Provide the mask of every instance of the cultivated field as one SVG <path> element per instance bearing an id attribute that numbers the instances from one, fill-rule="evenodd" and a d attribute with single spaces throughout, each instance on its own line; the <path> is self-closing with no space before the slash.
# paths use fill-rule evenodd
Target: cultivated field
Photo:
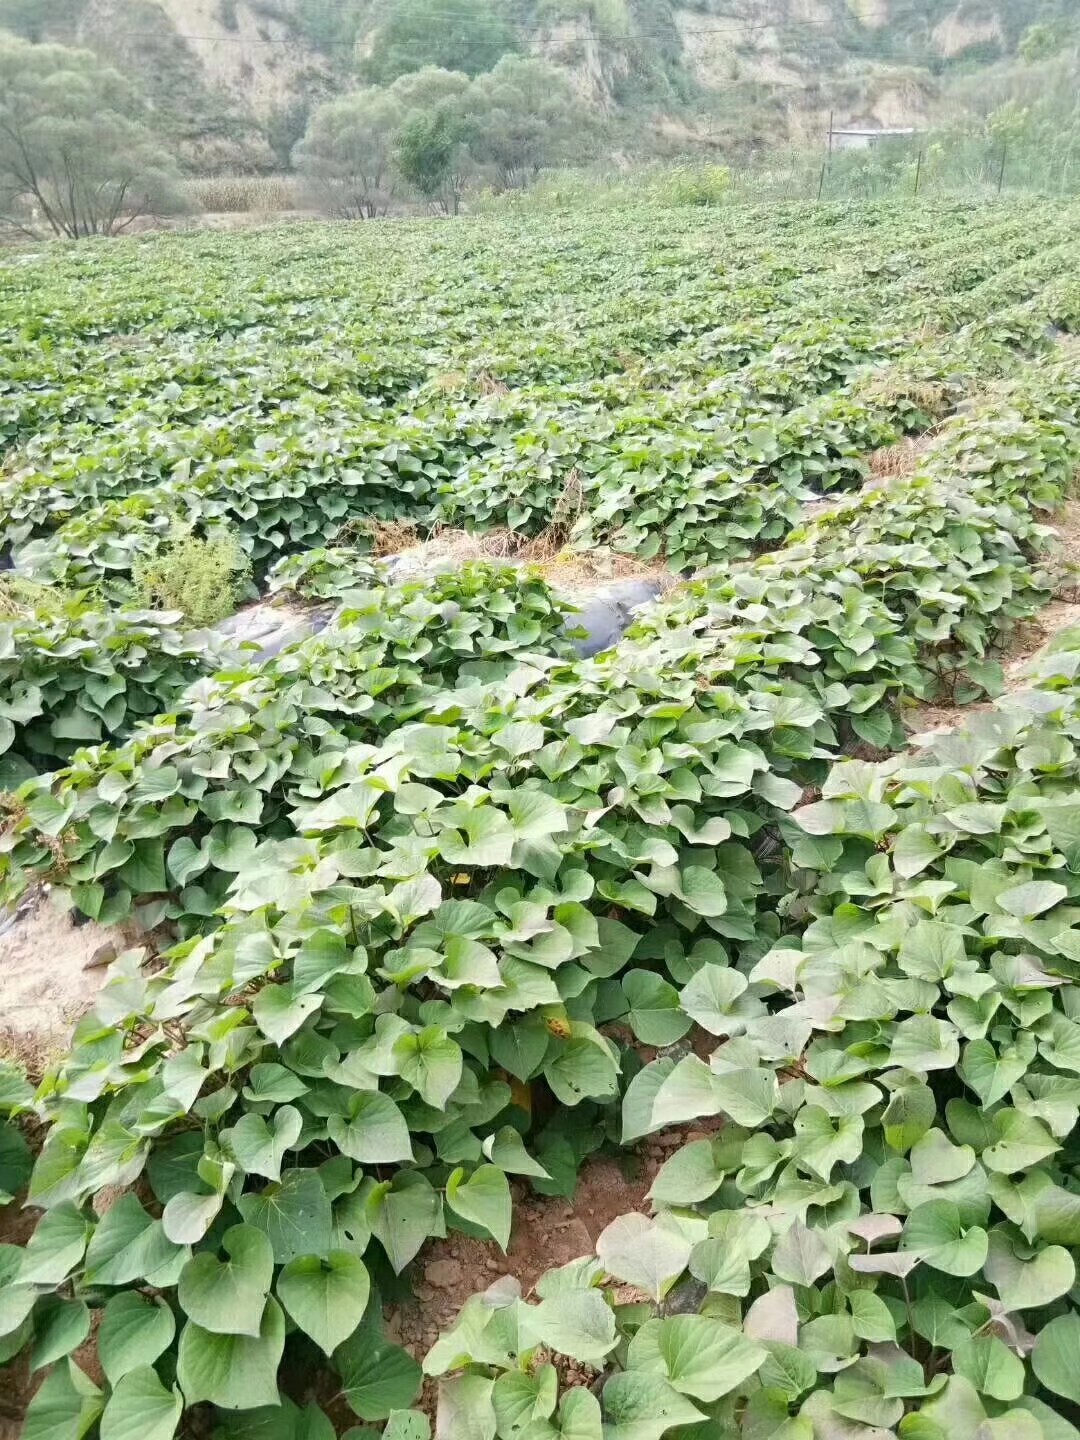
<path id="1" fill-rule="evenodd" d="M 12 567 L 0 582 L 0 995 L 7 1061 L 0 1063 L 0 1323 L 0 1414 L 28 1439 L 333 1440 L 333 1434 L 448 1440 L 1060 1440 L 1080 1434 L 1080 1288 L 1080 630 L 1073 630 L 1070 502 L 1080 456 L 1080 208 L 1025 206 L 795 209 L 316 227 L 238 236 L 175 236 L 8 255 L 0 267 L 0 542 Z M 597 607 L 631 583 L 656 595 L 617 642 L 590 656 Z"/>

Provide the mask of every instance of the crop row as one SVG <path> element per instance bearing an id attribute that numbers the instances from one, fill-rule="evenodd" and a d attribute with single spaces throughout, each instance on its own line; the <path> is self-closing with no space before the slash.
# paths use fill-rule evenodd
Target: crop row
<path id="1" fill-rule="evenodd" d="M 862 365 L 848 349 L 849 378 L 838 388 L 785 410 L 761 395 L 761 374 L 777 361 L 771 355 L 732 389 L 669 392 L 664 403 L 543 405 L 516 398 L 395 420 L 373 416 L 365 400 L 358 419 L 336 398 L 259 417 L 234 413 L 217 426 L 159 430 L 141 421 L 127 435 L 110 433 L 97 456 L 91 443 L 51 457 L 52 474 L 18 473 L 4 485 L 9 541 L 39 535 L 17 551 L 20 568 L 35 578 L 79 588 L 105 584 L 120 596 L 134 560 L 164 543 L 177 526 L 235 525 L 261 570 L 280 555 L 327 544 L 348 519 L 404 516 L 425 523 L 503 524 L 534 531 L 552 522 L 569 501 L 571 539 L 585 547 L 603 543 L 646 557 L 665 552 L 674 568 L 686 569 L 745 554 L 780 539 L 796 523 L 801 503 L 834 487 L 855 486 L 864 476 L 863 454 L 925 427 L 977 378 L 1011 363 L 1010 342 L 1023 351 L 1046 346 L 1046 320 L 1071 327 L 1077 321 L 1076 287 L 1068 287 L 1048 315 L 1041 296 L 963 333 L 882 366 Z M 808 342 L 807 371 L 835 341 Z"/>
<path id="2" fill-rule="evenodd" d="M 852 501 L 777 553 L 658 606 L 623 646 L 593 661 L 564 661 L 546 588 L 517 574 L 462 578 L 453 621 L 422 588 L 397 609 L 385 587 L 262 673 L 202 680 L 181 714 L 139 731 L 126 745 L 83 751 L 59 777 L 22 788 L 4 842 L 13 881 L 38 871 L 72 884 L 76 903 L 114 919 L 136 900 L 197 930 L 152 973 L 123 956 L 37 1097 L 8 1077 L 7 1107 L 35 1105 L 51 1124 L 30 1178 L 30 1200 L 47 1211 L 26 1251 L 5 1257 L 2 1347 L 63 1361 L 105 1300 L 99 1340 L 107 1393 L 61 1362 L 27 1418 L 28 1436 L 104 1411 L 106 1429 L 152 1411 L 171 1426 L 183 1401 L 242 1411 L 275 1405 L 285 1345 L 302 1374 L 323 1351 L 360 1419 L 378 1420 L 413 1401 L 420 1367 L 381 1334 L 371 1289 L 446 1224 L 508 1242 L 511 1174 L 565 1194 L 585 1153 L 611 1132 L 620 1098 L 627 1136 L 707 1113 L 727 1116 L 724 1134 L 679 1153 L 656 1192 L 713 1212 L 614 1228 L 599 1255 L 551 1281 L 534 1307 L 503 1291 L 429 1357 L 429 1371 L 475 1367 L 446 1387 L 453 1436 L 492 1433 L 487 1414 L 515 1387 L 553 1384 L 529 1362 L 538 1345 L 598 1366 L 633 1334 L 603 1397 L 610 1423 L 690 1422 L 730 1394 L 784 1420 L 810 1390 L 805 1419 L 839 1408 L 891 1427 L 906 1402 L 967 1403 L 989 1331 L 980 1311 L 957 1316 L 973 1342 L 946 1383 L 918 1347 L 958 1306 L 949 1281 L 907 1294 L 890 1276 L 986 1273 L 1005 1310 L 1057 1306 L 1033 1364 L 1041 1384 L 1061 1395 L 1067 1263 L 1030 1209 L 1048 1184 L 1074 1099 L 1035 1083 L 1027 1109 L 1000 1107 L 1017 1042 L 1048 1081 L 1070 1042 L 1071 1011 L 1023 948 L 1054 937 L 1036 920 L 1070 892 L 1043 874 L 1057 862 L 1026 802 L 980 801 L 977 784 L 1001 791 L 997 746 L 918 776 L 833 761 L 851 735 L 887 744 L 900 699 L 932 692 L 942 653 L 968 665 L 1045 595 L 1035 560 L 1046 539 L 1027 502 L 1058 503 L 1080 456 L 1075 369 L 1042 360 L 977 414 L 953 422 L 914 479 Z M 682 1342 L 668 1321 L 608 1304 L 597 1284 L 613 1275 L 658 1300 L 688 1265 L 712 1297 Z M 1043 706 L 1013 752 L 1024 773 L 1070 773 Z M 769 1346 L 740 1326 L 740 1296 L 790 1285 Z M 724 1042 L 714 1060 L 642 1060 L 637 1046 L 670 1047 L 696 1022 Z M 987 1118 L 932 1087 L 956 1067 L 959 1045 Z M 901 1259 L 862 1267 L 846 1257 L 858 1235 L 901 1240 Z M 566 1110 L 531 1134 L 521 1088 L 545 1086 Z M 980 968 L 959 957 L 985 914 L 996 1009 Z M 145 1180 L 98 1219 L 87 1204 L 102 1187 Z M 967 889 L 987 873 L 987 851 L 1010 872 L 973 907 Z M 593 1404 L 568 1397 L 563 1419 L 597 1435 Z M 897 867 L 881 847 L 910 805 Z M 811 919 L 800 952 L 785 934 L 796 915 Z M 533 622 L 520 632 L 521 584 L 531 585 Z M 879 1350 L 895 1334 L 920 1368 Z M 771 840 L 777 830 L 792 844 L 793 873 Z M 939 586 L 919 635 L 927 576 Z M 805 1357 L 790 1359 L 791 1310 Z M 28 1163 L 10 1138 L 8 1175 Z M 735 1194 L 763 1204 L 732 1212 Z"/>
<path id="3" fill-rule="evenodd" d="M 1080 877 L 1080 631 L 1062 635 L 1039 664 L 1034 687 L 922 751 L 874 765 L 851 759 L 832 768 L 817 799 L 796 809 L 784 825 L 790 863 L 777 943 L 732 965 L 713 953 L 696 969 L 680 996 L 683 1011 L 716 1040 L 711 1055 L 656 1058 L 637 1074 L 622 1099 L 623 1143 L 686 1122 L 724 1127 L 673 1152 L 651 1184 L 652 1219 L 636 1212 L 612 1221 L 594 1251 L 540 1279 L 531 1302 L 506 1280 L 470 1300 L 423 1361 L 440 1383 L 439 1424 L 461 1421 L 461 1432 L 517 1436 L 522 1412 L 534 1418 L 525 1435 L 600 1437 L 603 1424 L 658 1433 L 711 1420 L 721 1434 L 807 1440 L 822 1434 L 897 1435 L 912 1440 L 1005 1435 L 1065 1440 L 1079 1400 L 1075 1254 L 1080 1242 L 1076 1133 L 1080 1111 Z M 598 1383 L 560 1393 L 559 1369 L 537 1353 L 540 1347 L 586 1365 Z"/>
<path id="4" fill-rule="evenodd" d="M 416 316 L 376 310 L 398 354 L 419 353 L 400 395 L 367 381 L 363 348 L 372 336 L 372 306 L 360 304 L 363 332 L 350 326 L 351 298 L 320 268 L 318 299 L 310 272 L 286 254 L 273 267 L 304 297 L 290 305 L 259 269 L 249 283 L 260 317 L 207 346 L 189 326 L 178 344 L 160 345 L 170 331 L 132 335 L 139 281 L 160 305 L 151 247 L 140 247 L 123 321 L 103 319 L 99 353 L 90 357 L 81 331 L 66 345 L 55 284 L 42 287 L 50 308 L 10 340 L 10 403 L 0 422 L 20 446 L 8 459 L 0 500 L 6 546 L 42 538 L 74 513 L 162 489 L 163 509 L 185 523 L 213 523 L 215 489 L 239 488 L 266 463 L 271 487 L 309 469 L 339 487 L 346 512 L 380 513 L 386 502 L 379 486 L 422 474 L 451 493 L 462 475 L 486 512 L 514 509 L 497 485 L 512 488 L 531 453 L 545 457 L 555 435 L 578 437 L 593 472 L 653 447 L 652 465 L 661 475 L 696 458 L 694 431 L 722 413 L 737 431 L 757 407 L 798 406 L 849 380 L 860 364 L 896 362 L 930 323 L 942 330 L 982 325 L 999 311 L 1035 297 L 1044 281 L 1068 268 L 1074 228 L 1049 213 L 1038 246 L 1017 220 L 961 212 L 941 228 L 947 238 L 927 243 L 925 216 L 910 224 L 920 243 L 904 249 L 902 232 L 888 261 L 866 248 L 866 220 L 835 215 L 827 226 L 834 251 L 823 264 L 820 236 L 804 235 L 789 255 L 768 252 L 788 227 L 778 218 L 755 247 L 718 237 L 723 266 L 702 264 L 699 235 L 678 236 L 655 250 L 649 294 L 609 292 L 566 263 L 561 301 L 552 316 L 546 267 L 535 255 L 519 267 L 522 288 L 561 336 L 582 329 L 597 346 L 597 362 L 568 385 L 565 367 L 534 371 L 530 389 L 501 403 L 475 399 L 476 384 L 525 378 L 482 367 L 453 327 L 433 348 Z M 475 294 L 458 284 L 452 255 L 435 285 L 423 271 L 444 331 L 452 314 L 468 321 L 469 333 L 500 341 L 522 320 L 513 301 L 492 293 L 490 325 L 478 325 Z M 258 560 L 273 547 L 325 540 L 341 503 L 305 524 L 289 511 L 248 538 Z M 1028 349 L 1047 321 L 1067 326 L 1072 305 L 1034 311 L 1019 346 Z M 23 308 L 39 292 L 37 266 L 18 265 L 12 290 Z M 965 222 L 986 238 L 995 261 L 978 266 L 962 246 Z M 70 260 L 75 296 L 85 305 L 96 261 Z M 688 443 L 669 463 L 652 414 Z M 608 425 L 628 439 L 610 458 L 591 451 Z M 128 532 L 134 517 L 103 512 L 89 524 Z M 544 348 L 531 310 L 523 333 L 539 358 Z M 604 233 L 582 245 L 578 265 L 609 242 Z M 622 282 L 641 284 L 641 270 L 618 262 Z M 97 575 L 115 570 L 117 556 L 105 547 Z M 606 306 L 619 312 L 612 331 L 599 316 Z M 356 471 L 376 488 L 358 498 Z M 576 275 L 584 307 L 579 313 L 570 298 Z M 39 323 L 50 343 L 29 348 Z M 605 411 L 600 424 L 588 414 L 595 404 Z M 207 273 L 198 294 L 213 292 Z"/>

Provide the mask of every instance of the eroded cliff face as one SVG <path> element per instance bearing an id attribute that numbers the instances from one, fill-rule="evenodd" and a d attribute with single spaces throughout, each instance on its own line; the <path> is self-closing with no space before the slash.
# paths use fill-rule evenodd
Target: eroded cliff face
<path id="1" fill-rule="evenodd" d="M 732 125 L 755 96 L 755 142 L 798 142 L 819 134 L 832 107 L 839 121 L 894 126 L 925 123 L 933 114 L 940 67 L 966 59 L 975 65 L 1013 54 L 1022 31 L 1056 0 L 695 0 L 699 8 L 664 0 L 611 0 L 601 9 L 582 0 L 581 14 L 566 5 L 562 17 L 545 24 L 538 13 L 523 32 L 523 44 L 568 69 L 580 93 L 609 112 L 638 105 L 659 135 L 674 122 L 689 137 L 731 133 L 715 127 L 715 115 L 728 110 Z M 330 53 L 313 46 L 293 19 L 296 0 L 86 0 L 78 27 L 80 37 L 140 79 L 190 162 L 225 169 L 233 161 L 270 168 L 275 161 L 266 136 L 278 118 L 354 82 L 354 57 L 336 46 Z M 370 47 L 374 21 L 361 27 L 356 59 Z"/>

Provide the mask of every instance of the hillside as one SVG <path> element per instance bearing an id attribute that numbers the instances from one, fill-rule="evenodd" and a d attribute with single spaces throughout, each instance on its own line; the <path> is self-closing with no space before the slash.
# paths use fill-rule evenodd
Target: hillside
<path id="1" fill-rule="evenodd" d="M 1071 0 L 687 0 L 510 0 L 496 14 L 519 49 L 544 56 L 570 70 L 580 91 L 612 117 L 619 148 L 626 153 L 700 145 L 733 152 L 820 136 L 830 109 L 840 122 L 888 126 L 923 123 L 946 112 L 955 82 L 1010 66 L 1029 27 L 1041 23 L 1070 27 Z M 313 102 L 356 83 L 382 32 L 398 10 L 391 0 L 0 0 L 0 23 L 28 37 L 86 43 L 138 80 L 163 129 L 191 169 L 274 168 L 285 162 Z M 452 23 L 447 4 L 459 15 L 462 0 L 428 0 L 429 35 Z"/>

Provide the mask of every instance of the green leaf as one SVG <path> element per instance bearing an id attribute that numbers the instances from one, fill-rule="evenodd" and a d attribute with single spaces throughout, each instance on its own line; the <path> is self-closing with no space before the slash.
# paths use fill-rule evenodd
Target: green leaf
<path id="1" fill-rule="evenodd" d="M 37 1391 L 28 1408 L 21 1433 L 21 1440 L 81 1440 L 95 1425 L 103 1409 L 103 1398 L 100 1390 L 72 1360 L 66 1359 L 56 1366 Z"/>
<path id="2" fill-rule="evenodd" d="M 262 1231 L 250 1225 L 237 1225 L 225 1232 L 221 1244 L 229 1259 L 223 1263 L 207 1251 L 194 1256 L 184 1267 L 179 1280 L 178 1299 L 185 1313 L 204 1330 L 220 1334 L 259 1336 L 264 1308 L 273 1278 L 274 1254 L 270 1241 Z"/>
<path id="3" fill-rule="evenodd" d="M 310 1169 L 293 1169 L 285 1172 L 280 1183 L 267 1186 L 263 1191 L 239 1196 L 237 1205 L 246 1223 L 265 1234 L 270 1241 L 275 1263 L 283 1264 L 306 1254 L 325 1254 L 330 1248 L 332 1221 L 331 1205 L 317 1171 Z"/>
<path id="4" fill-rule="evenodd" d="M 450 865 L 486 868 L 510 864 L 515 836 L 510 820 L 500 811 L 488 803 L 467 811 L 454 820 L 455 828 L 445 829 L 440 840 L 440 854 Z M 511 732 L 517 732 L 518 726 L 509 726 L 495 736 L 496 745 Z"/>
<path id="5" fill-rule="evenodd" d="M 704 964 L 690 979 L 680 994 L 680 1002 L 686 1013 L 697 1023 L 714 1035 L 735 1034 L 742 1024 L 732 1019 L 732 1009 L 747 990 L 748 981 L 739 971 L 719 965 Z"/>
<path id="6" fill-rule="evenodd" d="M 141 1280 L 154 1284 L 172 1284 L 188 1254 L 186 1248 L 172 1243 L 166 1236 L 160 1221 L 151 1219 L 134 1195 L 128 1194 L 121 1197 L 107 1212 L 95 1229 L 86 1251 L 84 1274 L 87 1282 L 97 1285 L 118 1286 Z"/>
<path id="7" fill-rule="evenodd" d="M 395 1272 L 400 1274 L 419 1251 L 425 1240 L 436 1232 L 440 1211 L 440 1198 L 424 1176 L 416 1172 L 402 1171 L 395 1176 L 392 1182 L 384 1182 L 374 1189 L 367 1203 L 367 1215 L 373 1234 L 383 1247 Z"/>
<path id="8" fill-rule="evenodd" d="M 564 1392 L 560 1404 L 557 1425 L 554 1430 L 554 1436 L 561 1440 L 602 1440 L 602 1421 L 600 1403 L 586 1387 L 578 1387 Z M 550 1440 L 545 1431 L 537 1440 Z M 527 1440 L 533 1440 L 532 1436 L 527 1436 Z"/>
<path id="9" fill-rule="evenodd" d="M 971 1171 L 975 1163 L 975 1152 L 971 1146 L 954 1146 L 942 1130 L 932 1128 L 912 1146 L 909 1157 L 913 1179 L 919 1185 L 943 1184 L 960 1179 Z"/>
<path id="10" fill-rule="evenodd" d="M 266 1303 L 258 1336 L 214 1333 L 203 1328 L 189 1319 L 181 1335 L 177 1366 L 177 1377 L 188 1406 L 207 1400 L 225 1409 L 250 1409 L 258 1406 L 278 1404 L 277 1373 L 284 1347 L 285 1325 L 281 1308 L 271 1297 Z"/>
<path id="11" fill-rule="evenodd" d="M 599 1364 L 615 1346 L 617 1337 L 614 1313 L 598 1289 L 569 1289 L 549 1297 L 527 1312 L 528 1327 L 538 1342 L 559 1353 L 586 1364 Z"/>
<path id="12" fill-rule="evenodd" d="M 893 1342 L 896 1338 L 896 1323 L 889 1308 L 879 1296 L 868 1290 L 855 1290 L 847 1297 L 855 1333 L 859 1338 L 872 1343 Z"/>
<path id="13" fill-rule="evenodd" d="M 91 1227 L 80 1209 L 72 1202 L 65 1202 L 48 1211 L 39 1222 L 25 1249 L 18 1280 L 24 1284 L 58 1284 L 79 1264 L 86 1250 Z"/>
<path id="14" fill-rule="evenodd" d="M 9 1337 L 14 1336 L 18 1338 L 17 1349 L 21 1349 L 25 1335 L 23 1330 L 34 1307 L 39 1292 L 30 1286 L 4 1285 L 0 1287 L 0 1338 L 4 1338 L 6 1347 Z"/>
<path id="15" fill-rule="evenodd" d="M 987 1258 L 988 1242 L 986 1231 L 978 1226 L 965 1228 L 961 1223 L 959 1210 L 953 1202 L 946 1200 L 934 1200 L 918 1206 L 908 1216 L 901 1239 L 901 1247 L 916 1255 L 934 1268 L 956 1276 L 972 1275 L 981 1269 Z"/>
<path id="16" fill-rule="evenodd" d="M 994 1125 L 999 1138 L 982 1152 L 981 1160 L 988 1170 L 1007 1175 L 1032 1167 L 1062 1148 L 1049 1131 L 1034 1117 L 1024 1115 L 1014 1110 L 1004 1109 L 994 1117 Z"/>
<path id="17" fill-rule="evenodd" d="M 148 1299 L 131 1290 L 114 1296 L 105 1306 L 97 1336 L 98 1356 L 105 1375 L 113 1387 L 127 1373 L 152 1364 L 172 1343 L 175 1332 L 175 1322 L 172 1311 L 163 1298 Z"/>
<path id="18" fill-rule="evenodd" d="M 163 841 L 160 837 L 136 840 L 132 856 L 117 870 L 117 879 L 128 887 L 135 896 L 154 894 L 166 891 L 168 887 L 165 866 Z"/>
<path id="19" fill-rule="evenodd" d="M 812 1360 L 794 1345 L 777 1340 L 771 1340 L 764 1343 L 768 1353 L 758 1372 L 758 1379 L 765 1390 L 779 1392 L 785 1399 L 785 1415 L 788 1403 L 797 1401 L 801 1395 L 813 1388 L 818 1380 L 818 1371 Z"/>
<path id="20" fill-rule="evenodd" d="M 384 1419 L 394 1410 L 408 1409 L 419 1392 L 422 1380 L 422 1369 L 404 1349 L 374 1337 L 365 1325 L 334 1352 L 334 1364 L 342 1382 L 342 1390 L 350 1406 L 361 1419 L 372 1421 Z"/>
<path id="21" fill-rule="evenodd" d="M 497 1434 L 514 1436 L 536 1421 L 545 1421 L 555 1412 L 558 1396 L 558 1378 L 554 1365 L 542 1364 L 531 1374 L 516 1370 L 502 1372 L 496 1379 L 491 1397 L 496 1419 Z"/>
<path id="22" fill-rule="evenodd" d="M 998 892 L 996 905 L 1007 913 L 1021 919 L 1032 919 L 1053 908 L 1068 896 L 1068 888 L 1055 882 L 1043 881 L 1032 881 Z"/>
<path id="23" fill-rule="evenodd" d="M 1019 1051 L 999 1053 L 988 1039 L 981 1038 L 970 1041 L 965 1047 L 960 1067 L 960 1073 L 965 1082 L 979 1097 L 985 1107 L 990 1107 L 1005 1097 L 1016 1082 L 1023 1078 L 1034 1056 L 1034 1051 L 1027 1058 Z"/>
<path id="24" fill-rule="evenodd" d="M 171 1440 L 184 1408 L 183 1396 L 176 1387 L 166 1389 L 151 1366 L 144 1366 L 126 1373 L 115 1386 L 102 1416 L 100 1430 L 101 1440 Z"/>
<path id="25" fill-rule="evenodd" d="M 511 791 L 507 804 L 516 835 L 519 839 L 539 840 L 551 835 L 565 832 L 567 828 L 567 813 L 565 807 L 552 796 L 540 789 Z"/>
<path id="26" fill-rule="evenodd" d="M 489 1041 L 492 1060 L 519 1080 L 526 1081 L 537 1073 L 548 1050 L 551 1034 L 540 1015 L 527 1015 L 523 1017 L 509 1018 L 490 1033 Z"/>
<path id="27" fill-rule="evenodd" d="M 709 1218 L 709 1236 L 695 1245 L 690 1258 L 690 1272 L 706 1283 L 710 1291 L 726 1294 L 746 1296 L 751 1286 L 751 1262 L 761 1256 L 772 1243 L 772 1233 L 768 1224 L 760 1215 L 748 1210 L 717 1211 Z"/>
<path id="28" fill-rule="evenodd" d="M 204 1238 L 220 1212 L 224 1201 L 224 1195 L 216 1191 L 203 1192 L 181 1191 L 172 1195 L 165 1206 L 162 1217 L 162 1224 L 165 1234 L 173 1243 L 186 1245 L 195 1244 Z"/>
<path id="29" fill-rule="evenodd" d="M 632 1213 L 617 1218 L 606 1227 L 597 1240 L 596 1249 L 597 1257 L 611 1275 L 645 1292 L 659 1302 L 688 1264 L 693 1244 L 679 1229 L 666 1224 L 663 1218 L 651 1221 L 641 1214 Z"/>
<path id="30" fill-rule="evenodd" d="M 631 1340 L 628 1353 L 628 1370 L 641 1370 L 664 1377 L 680 1392 L 705 1403 L 712 1403 L 731 1391 L 756 1372 L 769 1353 L 764 1347 L 748 1339 L 737 1329 L 702 1315 L 680 1315 L 646 1322 Z"/>
<path id="31" fill-rule="evenodd" d="M 586 1099 L 615 1097 L 618 1084 L 618 1067 L 615 1059 L 600 1036 L 593 1032 L 589 1034 L 573 1035 L 568 1039 L 556 1042 L 548 1055 L 543 1073 L 553 1093 L 564 1106 L 574 1106 Z"/>
<path id="32" fill-rule="evenodd" d="M 935 861 L 942 852 L 939 842 L 923 825 L 911 824 L 902 829 L 893 845 L 892 853 L 893 863 L 898 874 L 905 879 L 913 878 Z"/>
<path id="33" fill-rule="evenodd" d="M 627 972 L 621 981 L 629 1010 L 628 1020 L 635 1037 L 644 1044 L 659 1047 L 671 1045 L 681 1038 L 691 1027 L 691 1019 L 680 1010 L 679 995 L 673 986 L 652 972 L 635 969 Z"/>
<path id="34" fill-rule="evenodd" d="M 796 1219 L 789 1228 L 779 1239 L 774 1249 L 771 1264 L 772 1271 L 780 1279 L 802 1286 L 810 1286 L 832 1267 L 832 1254 L 820 1231 L 809 1228 Z"/>
<path id="35" fill-rule="evenodd" d="M 834 1118 L 819 1106 L 805 1103 L 795 1120 L 795 1140 L 792 1153 L 799 1167 L 828 1184 L 836 1165 L 840 1163 L 852 1164 L 861 1156 L 864 1125 L 861 1115 L 844 1115 Z"/>
<path id="36" fill-rule="evenodd" d="M 657 1128 L 652 1119 L 654 1103 L 662 1087 L 675 1068 L 675 1061 L 668 1057 L 662 1057 L 647 1065 L 632 1078 L 623 1098 L 622 1111 L 622 1144 L 630 1144 Z"/>
<path id="37" fill-rule="evenodd" d="M 689 1055 L 679 1062 L 663 1082 L 655 1098 L 652 1113 L 653 1128 L 663 1125 L 676 1125 L 702 1116 L 723 1113 L 738 1125 L 753 1128 L 763 1125 L 773 1112 L 780 1095 L 775 1072 L 764 1068 L 748 1068 L 716 1069 L 706 1065 L 694 1055 Z"/>
<path id="38" fill-rule="evenodd" d="M 259 1114 L 247 1113 L 230 1129 L 222 1132 L 222 1141 L 229 1147 L 244 1170 L 274 1181 L 280 1180 L 282 1160 L 301 1134 L 303 1123 L 300 1111 L 290 1105 L 283 1105 L 272 1114 L 272 1129 Z"/>
<path id="39" fill-rule="evenodd" d="M 70 1301 L 54 1297 L 48 1297 L 38 1302 L 34 1314 L 34 1341 L 30 1359 L 33 1372 L 68 1355 L 83 1343 L 90 1331 L 91 1317 L 87 1305 L 81 1300 Z"/>
<path id="40" fill-rule="evenodd" d="M 544 1167 L 529 1154 L 518 1131 L 510 1125 L 502 1127 L 484 1141 L 482 1147 L 485 1157 L 503 1171 L 515 1174 L 522 1174 L 548 1180 L 552 1178 Z"/>
<path id="41" fill-rule="evenodd" d="M 715 871 L 701 867 L 689 866 L 681 872 L 676 894 L 693 913 L 708 917 L 718 917 L 727 913 L 728 897 L 723 881 Z"/>
<path id="42" fill-rule="evenodd" d="M 333 1251 L 324 1259 L 314 1256 L 300 1257 L 283 1268 L 277 1280 L 277 1294 L 285 1309 L 295 1322 L 328 1355 L 351 1335 L 363 1319 L 370 1293 L 370 1281 L 366 1267 L 357 1256 L 341 1251 Z"/>
<path id="43" fill-rule="evenodd" d="M 493 1237 L 505 1254 L 510 1238 L 512 1205 L 508 1181 L 505 1174 L 496 1165 L 482 1165 L 466 1181 L 464 1168 L 457 1168 L 446 1181 L 446 1201 L 450 1208 L 466 1220 L 484 1230 Z"/>
<path id="44" fill-rule="evenodd" d="M 177 886 L 183 888 L 205 871 L 210 862 L 209 852 L 201 848 L 188 836 L 181 836 L 170 848 L 166 860 L 168 872 Z"/>
<path id="45" fill-rule="evenodd" d="M 295 1072 L 278 1063 L 263 1063 L 252 1066 L 248 1076 L 248 1081 L 242 1092 L 244 1098 L 261 1102 L 286 1103 L 297 1099 L 308 1093 L 309 1088 Z"/>
<path id="46" fill-rule="evenodd" d="M 1004 1308 L 1009 1312 L 1046 1306 L 1071 1291 L 1076 1279 L 1075 1265 L 1069 1251 L 1060 1246 L 1049 1246 L 1040 1250 L 1029 1260 L 1020 1259 L 1006 1234 L 999 1230 L 990 1231 L 988 1253 L 985 1265 L 986 1278 L 994 1285 Z"/>
<path id="47" fill-rule="evenodd" d="M 304 1021 L 322 1005 L 324 997 L 321 993 L 316 994 L 300 992 L 293 984 L 266 984 L 255 996 L 251 1006 L 252 1014 L 260 1030 L 277 1045 L 281 1045 L 300 1028 Z"/>
<path id="48" fill-rule="evenodd" d="M 332 1115 L 327 1122 L 330 1138 L 345 1155 L 359 1163 L 379 1165 L 412 1160 L 413 1156 L 408 1127 L 399 1107 L 387 1096 L 377 1091 L 359 1091 L 350 1098 L 346 1117 Z"/>
<path id="49" fill-rule="evenodd" d="M 953 1372 L 968 1379 L 980 1393 L 1002 1401 L 1017 1400 L 1023 1392 L 1025 1376 L 1024 1365 L 996 1335 L 973 1335 L 956 1346 L 952 1355 Z"/>
<path id="50" fill-rule="evenodd" d="M 1080 1316 L 1070 1313 L 1051 1320 L 1038 1334 L 1031 1357 L 1032 1368 L 1039 1381 L 1048 1391 L 1080 1405 L 1080 1366 L 1077 1361 L 1080 1350 Z"/>
<path id="51" fill-rule="evenodd" d="M 439 1383 L 436 1434 L 446 1440 L 454 1440 L 458 1436 L 463 1440 L 496 1440 L 497 1420 L 494 1405 L 494 1382 L 490 1378 L 477 1374 L 467 1374 L 459 1376 L 441 1379 Z"/>
<path id="52" fill-rule="evenodd" d="M 443 1109 L 460 1082 L 463 1068 L 462 1052 L 458 1044 L 449 1038 L 445 1030 L 438 1026 L 430 1026 L 419 1032 L 404 1035 L 394 1044 L 393 1053 L 399 1068 L 398 1072 L 420 1095 L 424 1102 L 438 1109 Z"/>
<path id="53" fill-rule="evenodd" d="M 894 1029 L 889 1062 L 916 1073 L 939 1069 L 955 1069 L 959 1058 L 959 1046 L 956 1029 L 950 1024 L 931 1015 L 917 1014 L 897 1023 Z"/>
<path id="54" fill-rule="evenodd" d="M 901 1154 L 907 1153 L 932 1126 L 937 1114 L 936 1102 L 932 1092 L 926 1085 L 914 1084 L 894 1091 L 882 1116 L 882 1126 L 887 1144 Z"/>
<path id="55" fill-rule="evenodd" d="M 392 1410 L 382 1434 L 382 1440 L 430 1440 L 430 1424 L 425 1414 L 412 1410 Z"/>
<path id="56" fill-rule="evenodd" d="M 702 1201 L 714 1194 L 723 1181 L 725 1170 L 717 1166 L 718 1150 L 711 1140 L 698 1140 L 685 1145 L 667 1160 L 658 1172 L 648 1195 L 656 1206 L 682 1206 Z"/>
<path id="57" fill-rule="evenodd" d="M 628 1371 L 613 1375 L 605 1384 L 602 1397 L 603 1408 L 606 1419 L 605 1440 L 657 1440 L 674 1426 L 691 1425 L 707 1417 L 689 1399 L 660 1377 L 638 1371 Z"/>

